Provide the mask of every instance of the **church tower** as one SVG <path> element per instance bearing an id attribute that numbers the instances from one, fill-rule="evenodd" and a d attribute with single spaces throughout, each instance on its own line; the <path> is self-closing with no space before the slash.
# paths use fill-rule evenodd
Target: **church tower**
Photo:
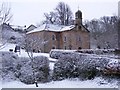
<path id="1" fill-rule="evenodd" d="M 76 26 L 80 26 L 82 23 L 82 13 L 79 9 L 75 14 L 75 24 Z"/>

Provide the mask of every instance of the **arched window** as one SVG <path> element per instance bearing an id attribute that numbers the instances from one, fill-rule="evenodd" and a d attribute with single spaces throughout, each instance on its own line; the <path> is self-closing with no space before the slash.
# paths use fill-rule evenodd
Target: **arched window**
<path id="1" fill-rule="evenodd" d="M 78 40 L 79 41 L 81 41 L 81 37 L 79 35 Z"/>
<path id="2" fill-rule="evenodd" d="M 65 35 L 64 37 L 64 42 L 66 42 L 67 41 L 67 37 Z"/>
<path id="3" fill-rule="evenodd" d="M 56 36 L 54 35 L 52 35 L 52 40 L 56 40 Z"/>

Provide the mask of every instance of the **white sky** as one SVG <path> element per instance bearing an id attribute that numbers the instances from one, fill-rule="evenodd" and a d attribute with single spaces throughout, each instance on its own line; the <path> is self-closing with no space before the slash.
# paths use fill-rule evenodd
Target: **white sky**
<path id="1" fill-rule="evenodd" d="M 9 3 L 11 7 L 11 10 L 13 15 L 13 19 L 11 23 L 15 25 L 23 25 L 21 26 L 25 25 L 29 26 L 31 24 L 36 24 L 41 22 L 44 18 L 44 13 L 47 12 L 53 11 L 56 6 L 57 6 L 58 2 L 62 1 L 68 4 L 70 7 L 73 13 L 74 14 L 78 9 L 78 5 L 79 7 L 79 9 L 82 11 L 83 15 L 83 21 L 86 20 L 90 20 L 96 18 L 98 19 L 99 18 L 103 16 L 108 16 L 117 15 L 118 13 L 118 1 L 120 0 L 1 0 L 0 2 L 2 1 L 6 2 L 10 2 Z"/>

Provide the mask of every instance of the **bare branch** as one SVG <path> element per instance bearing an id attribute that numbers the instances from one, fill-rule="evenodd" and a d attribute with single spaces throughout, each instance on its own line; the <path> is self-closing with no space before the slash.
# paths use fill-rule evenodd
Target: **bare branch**
<path id="1" fill-rule="evenodd" d="M 54 11 L 52 11 L 49 13 L 44 13 L 44 15 L 46 19 L 44 22 L 50 23 L 53 24 L 65 25 L 69 25 L 73 24 L 71 23 L 73 20 L 73 15 L 71 10 L 69 6 L 70 5 L 68 5 L 63 2 L 59 2 Z"/>
<path id="2" fill-rule="evenodd" d="M 11 13 L 11 7 L 7 5 L 8 4 L 3 2 L 0 8 L 0 22 L 1 24 L 5 23 L 9 23 L 11 20 L 13 15 Z"/>

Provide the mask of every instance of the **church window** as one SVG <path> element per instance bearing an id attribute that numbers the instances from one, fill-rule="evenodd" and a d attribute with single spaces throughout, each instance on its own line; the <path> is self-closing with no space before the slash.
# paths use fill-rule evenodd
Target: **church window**
<path id="1" fill-rule="evenodd" d="M 65 35 L 64 40 L 65 43 L 67 41 L 67 37 Z"/>
<path id="2" fill-rule="evenodd" d="M 52 35 L 52 40 L 56 40 L 56 39 L 55 35 Z"/>
<path id="3" fill-rule="evenodd" d="M 81 37 L 79 35 L 78 41 L 81 41 Z"/>

